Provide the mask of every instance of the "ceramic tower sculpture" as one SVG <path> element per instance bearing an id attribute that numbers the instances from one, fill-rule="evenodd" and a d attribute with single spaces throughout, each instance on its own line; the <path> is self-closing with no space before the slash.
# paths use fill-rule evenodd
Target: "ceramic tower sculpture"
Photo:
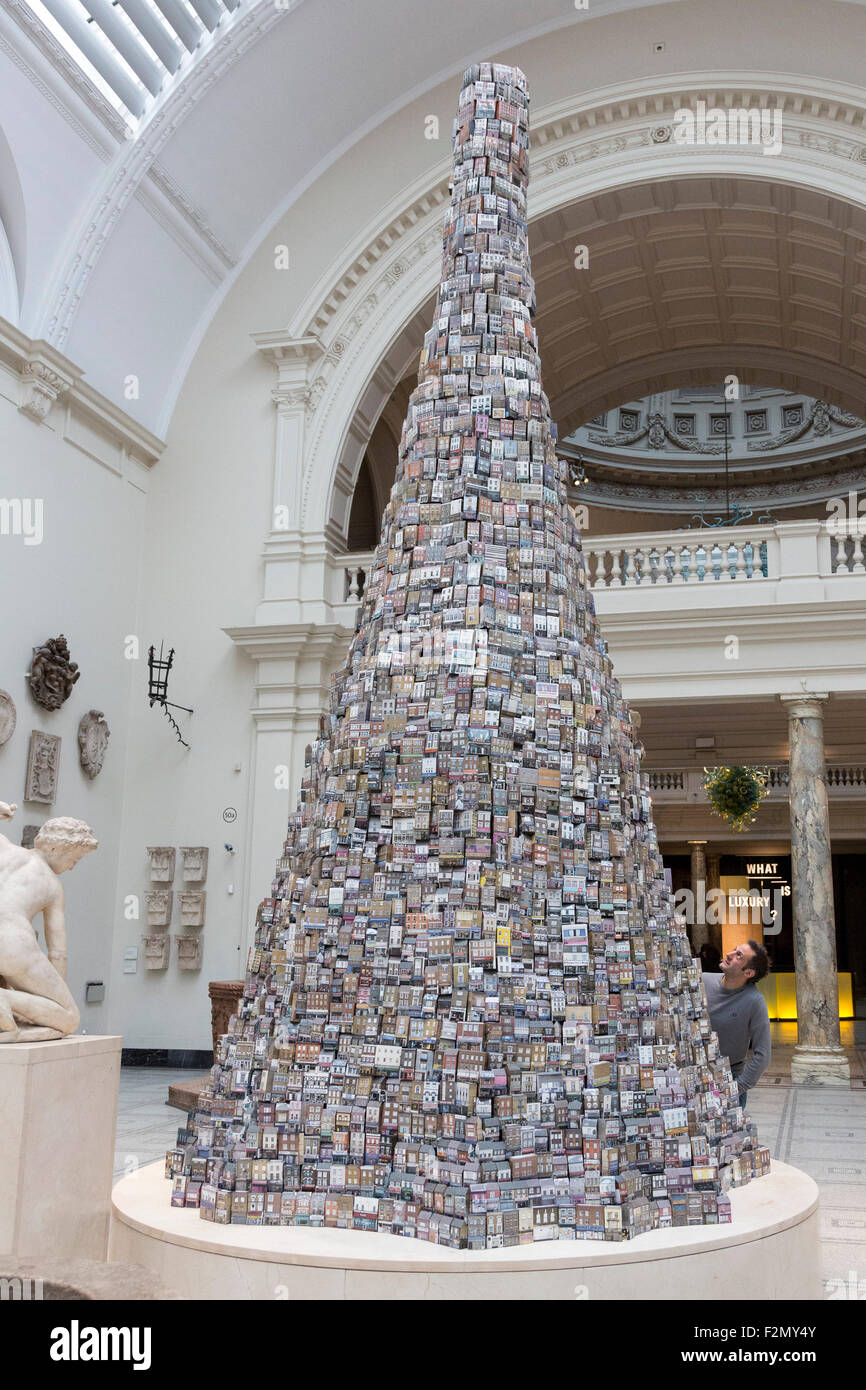
<path id="1" fill-rule="evenodd" d="M 271 894 L 259 911 L 243 1001 L 219 1049 L 210 1085 L 167 1158 L 174 1201 L 217 1221 L 371 1228 L 475 1249 L 559 1237 L 628 1238 L 654 1227 L 729 1221 L 728 1189 L 769 1167 L 740 1109 L 727 1062 L 720 1059 L 684 926 L 672 913 L 632 724 L 599 633 L 540 371 L 527 234 L 528 92 L 521 71 L 483 63 L 465 72 L 453 137 L 453 191 L 445 225 L 441 284 L 401 439 L 396 477 L 354 637 L 311 757 Z"/>

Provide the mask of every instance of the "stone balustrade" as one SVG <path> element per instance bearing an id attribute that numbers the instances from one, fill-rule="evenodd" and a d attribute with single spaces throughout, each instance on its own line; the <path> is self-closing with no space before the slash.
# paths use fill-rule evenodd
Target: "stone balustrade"
<path id="1" fill-rule="evenodd" d="M 634 533 L 597 537 L 587 534 L 583 542 L 585 560 L 593 590 L 705 585 L 708 590 L 716 585 L 739 582 L 781 581 L 802 575 L 801 557 L 789 541 L 810 532 L 816 549 L 816 578 L 865 574 L 864 537 L 855 526 L 840 529 L 827 522 L 814 521 L 657 532 Z M 372 558 L 372 551 L 340 557 L 343 564 L 343 602 L 355 602 L 361 598 Z"/>
<path id="2" fill-rule="evenodd" d="M 856 521 L 838 527 L 832 520 L 817 518 L 762 525 L 583 536 L 583 551 L 600 623 L 626 698 L 638 705 L 647 701 L 670 700 L 673 691 L 683 698 L 770 697 L 815 688 L 835 692 L 866 692 L 866 672 L 862 652 L 862 614 L 866 596 L 863 540 Z M 351 634 L 372 558 L 370 552 L 329 557 L 324 577 L 325 605 L 306 604 L 298 617 L 315 629 L 326 620 Z"/>
<path id="3" fill-rule="evenodd" d="M 645 768 L 649 789 L 654 801 L 672 803 L 705 801 L 702 768 Z M 853 799 L 866 797 L 866 764 L 828 764 L 826 770 L 826 782 L 830 799 L 845 798 Z M 789 764 L 769 765 L 768 789 L 767 800 L 787 800 L 789 792 Z"/>
<path id="4" fill-rule="evenodd" d="M 781 581 L 800 572 L 787 563 L 792 559 L 791 548 L 785 544 L 791 535 L 802 534 L 803 523 L 786 523 L 618 535 L 596 538 L 589 535 L 584 538 L 584 553 L 593 589 L 689 585 L 713 585 L 737 582 Z M 804 524 L 813 533 L 817 548 L 817 576 L 865 574 L 863 537 L 855 527 L 845 531 L 818 521 Z"/>

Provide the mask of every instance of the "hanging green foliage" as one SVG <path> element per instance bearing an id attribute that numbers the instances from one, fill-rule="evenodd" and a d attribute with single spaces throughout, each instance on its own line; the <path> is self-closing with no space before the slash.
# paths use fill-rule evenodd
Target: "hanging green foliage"
<path id="1" fill-rule="evenodd" d="M 704 768 L 703 786 L 715 814 L 724 819 L 733 830 L 740 831 L 755 820 L 755 814 L 761 801 L 767 794 L 768 773 L 766 769 L 741 765 L 733 767 Z"/>

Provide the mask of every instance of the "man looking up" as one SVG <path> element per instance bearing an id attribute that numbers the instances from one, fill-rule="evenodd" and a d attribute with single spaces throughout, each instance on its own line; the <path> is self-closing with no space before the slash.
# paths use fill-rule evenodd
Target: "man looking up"
<path id="1" fill-rule="evenodd" d="M 740 1105 L 745 1106 L 747 1093 L 757 1082 L 769 1063 L 771 1054 L 771 1041 L 767 1007 L 763 996 L 757 988 L 757 982 L 767 974 L 770 960 L 763 946 L 751 939 L 727 953 L 720 963 L 720 974 L 702 973 L 711 1025 L 718 1037 L 720 1052 L 729 1058 L 732 1073 L 738 1084 Z"/>

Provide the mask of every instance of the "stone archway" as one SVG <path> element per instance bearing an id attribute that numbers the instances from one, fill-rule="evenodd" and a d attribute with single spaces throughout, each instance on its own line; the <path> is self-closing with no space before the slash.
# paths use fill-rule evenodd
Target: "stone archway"
<path id="1" fill-rule="evenodd" d="M 548 394 L 565 429 L 619 399 L 709 377 L 719 369 L 719 326 L 738 324 L 738 337 L 720 343 L 730 371 L 761 372 L 762 381 L 824 395 L 847 409 L 861 409 L 866 342 L 852 344 L 848 360 L 836 360 L 845 296 L 859 294 L 866 206 L 866 102 L 851 89 L 822 90 L 788 81 L 783 90 L 753 73 L 747 80 L 715 76 L 712 85 L 690 80 L 660 91 L 653 82 L 599 94 L 538 114 L 533 134 L 532 233 L 542 244 L 534 253 L 540 310 L 539 328 Z M 303 529 L 337 540 L 345 534 L 354 483 L 372 429 L 396 384 L 410 371 L 429 320 L 429 303 L 438 275 L 442 184 L 436 184 L 399 217 L 396 233 L 389 223 L 365 256 L 342 269 L 316 305 L 307 304 L 291 330 L 297 339 L 315 337 L 322 349 L 307 376 L 304 461 L 298 489 Z M 628 276 L 615 270 L 595 294 L 610 299 L 609 311 L 596 315 L 596 325 L 620 317 L 622 339 L 638 350 L 606 359 L 602 369 L 560 381 L 544 335 L 558 333 L 553 316 L 573 314 L 579 291 L 558 299 L 555 290 L 568 248 L 587 240 L 586 225 L 606 229 L 605 257 L 641 247 L 640 224 L 668 251 L 668 220 L 681 237 L 709 241 L 721 229 L 728 245 L 743 244 L 727 268 L 743 273 L 742 283 L 718 284 L 719 258 L 695 256 L 694 270 L 716 278 L 709 291 L 731 311 L 725 315 L 708 311 L 689 337 L 687 317 L 674 314 L 675 293 L 654 300 L 669 305 L 663 333 L 647 318 L 641 332 L 661 339 L 653 352 L 627 328 L 637 309 L 628 294 Z M 709 93 L 716 106 L 777 107 L 783 112 L 782 151 L 770 158 L 753 146 L 682 147 L 671 140 L 675 111 Z M 778 258 L 790 286 L 783 300 L 799 317 L 778 318 L 783 292 L 755 287 L 762 268 L 743 245 L 780 218 L 802 229 L 803 259 Z M 725 210 L 718 197 L 722 186 L 738 188 L 743 226 L 712 226 Z M 580 326 L 572 322 L 575 351 L 563 357 L 563 371 L 580 359 Z M 809 262 L 818 253 L 836 257 L 838 275 Z M 682 298 L 693 310 L 699 292 L 685 285 Z M 790 240 L 776 229 L 774 242 L 784 250 Z M 640 271 L 648 284 L 653 270 L 644 261 Z M 654 296 L 637 295 L 648 311 Z"/>

